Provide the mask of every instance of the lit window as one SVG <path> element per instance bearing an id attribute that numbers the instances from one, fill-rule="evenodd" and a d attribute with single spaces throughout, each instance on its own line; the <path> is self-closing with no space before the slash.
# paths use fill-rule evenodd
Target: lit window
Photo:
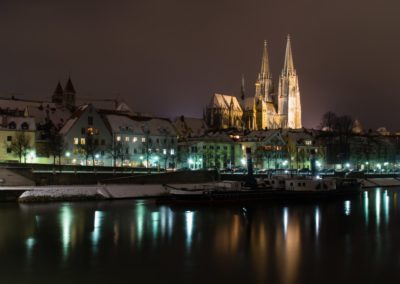
<path id="1" fill-rule="evenodd" d="M 125 141 L 128 142 L 129 142 L 129 137 L 125 137 Z"/>
<path id="2" fill-rule="evenodd" d="M 137 142 L 137 137 L 133 137 L 133 142 Z"/>
<path id="3" fill-rule="evenodd" d="M 117 136 L 116 139 L 117 141 L 121 141 L 121 136 Z"/>
<path id="4" fill-rule="evenodd" d="M 163 149 L 163 154 L 166 155 L 167 153 L 167 149 Z"/>
<path id="5" fill-rule="evenodd" d="M 305 144 L 309 146 L 312 145 L 312 141 L 310 140 L 305 140 Z"/>
<path id="6" fill-rule="evenodd" d="M 86 143 L 86 142 L 85 138 L 81 138 L 80 140 L 80 144 L 83 145 L 87 144 Z"/>
<path id="7" fill-rule="evenodd" d="M 144 137 L 142 137 L 141 141 L 144 142 L 146 142 L 146 138 Z"/>
<path id="8" fill-rule="evenodd" d="M 175 154 L 175 150 L 173 149 L 172 148 L 170 152 L 172 156 L 173 155 Z"/>
<path id="9" fill-rule="evenodd" d="M 74 138 L 74 143 L 75 145 L 79 144 L 79 139 L 78 138 Z"/>

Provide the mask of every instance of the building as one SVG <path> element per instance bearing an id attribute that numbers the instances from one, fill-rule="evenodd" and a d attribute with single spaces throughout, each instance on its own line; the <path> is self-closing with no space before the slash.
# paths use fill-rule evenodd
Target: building
<path id="1" fill-rule="evenodd" d="M 242 81 L 242 99 L 241 103 L 233 96 L 214 94 L 210 102 L 206 108 L 206 121 L 209 127 L 215 129 L 237 128 L 238 129 L 255 130 L 276 129 L 280 128 L 287 129 L 298 129 L 302 128 L 301 113 L 301 106 L 299 85 L 297 73 L 294 64 L 290 36 L 288 36 L 286 47 L 284 65 L 279 78 L 278 91 L 275 92 L 272 75 L 269 64 L 269 59 L 266 40 L 264 43 L 261 66 L 255 85 L 255 95 L 252 97 L 246 97 L 244 93 L 244 84 Z"/>
<path id="2" fill-rule="evenodd" d="M 34 118 L 27 116 L 27 112 L 20 112 L 17 110 L 12 111 L 8 110 L 0 109 L 1 118 L 0 129 L 0 142 L 3 145 L 0 149 L 0 162 L 20 162 L 31 163 L 36 162 L 35 140 L 36 126 Z"/>
<path id="3" fill-rule="evenodd" d="M 114 152 L 112 156 L 114 165 L 119 166 L 144 167 L 154 167 L 167 169 L 176 167 L 177 147 L 177 134 L 173 125 L 168 119 L 162 118 L 132 116 L 116 112 L 108 111 L 102 111 L 111 128 L 113 139 L 113 146 Z"/>
<path id="4" fill-rule="evenodd" d="M 215 168 L 219 169 L 232 168 L 240 164 L 240 159 L 242 155 L 240 145 L 236 143 L 229 131 L 209 131 L 203 135 L 189 138 L 184 140 L 180 140 L 178 147 L 178 155 L 179 153 L 178 162 L 180 168 L 188 168 L 193 170 Z"/>
<path id="5" fill-rule="evenodd" d="M 61 84 L 59 81 L 52 96 L 52 102 L 56 104 L 58 106 L 62 106 L 70 110 L 74 110 L 76 106 L 76 91 L 71 79 L 71 77 L 69 77 L 66 84 L 64 88 L 62 88 Z"/>
<path id="6" fill-rule="evenodd" d="M 112 165 L 109 152 L 112 144 L 112 135 L 108 123 L 100 113 L 95 109 L 93 105 L 89 104 L 78 107 L 71 117 L 60 130 L 59 133 L 63 138 L 65 151 L 64 164 L 89 165 L 101 165 L 110 166 Z"/>
<path id="7" fill-rule="evenodd" d="M 245 148 L 250 148 L 251 150 L 254 166 L 259 169 L 278 169 L 287 168 L 288 164 L 288 154 L 287 143 L 284 138 L 281 130 L 268 130 L 266 131 L 253 131 L 239 138 L 238 142 L 241 146 L 242 150 L 242 155 L 241 162 L 242 166 L 246 166 L 246 158 L 245 154 L 246 152 Z"/>
<path id="8" fill-rule="evenodd" d="M 241 106 L 238 100 L 235 96 L 226 95 L 222 94 L 214 94 L 206 108 L 205 115 L 205 119 L 208 126 L 212 129 L 219 129 L 242 128 L 242 123 L 243 111 Z"/>

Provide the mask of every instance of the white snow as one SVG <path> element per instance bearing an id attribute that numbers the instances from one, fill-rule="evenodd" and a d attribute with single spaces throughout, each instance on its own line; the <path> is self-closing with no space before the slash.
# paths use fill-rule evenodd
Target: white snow
<path id="1" fill-rule="evenodd" d="M 144 185 L 122 184 L 120 185 L 104 185 L 82 186 L 54 186 L 20 187 L 15 189 L 26 189 L 27 191 L 22 194 L 19 199 L 20 202 L 69 200 L 83 199 L 81 200 L 100 199 L 114 199 L 129 198 L 152 197 L 158 196 L 164 194 L 166 192 L 162 185 Z M 1 189 L 7 189 L 6 187 Z"/>
<path id="2" fill-rule="evenodd" d="M 157 118 L 143 118 L 137 120 L 131 117 L 124 115 L 107 115 L 107 119 L 112 128 L 113 132 L 117 132 L 125 131 L 130 132 L 137 135 L 144 135 L 144 131 L 149 131 L 149 135 L 158 135 L 162 136 L 167 135 L 171 135 L 176 136 L 176 132 L 172 124 L 169 120 L 165 119 Z"/>

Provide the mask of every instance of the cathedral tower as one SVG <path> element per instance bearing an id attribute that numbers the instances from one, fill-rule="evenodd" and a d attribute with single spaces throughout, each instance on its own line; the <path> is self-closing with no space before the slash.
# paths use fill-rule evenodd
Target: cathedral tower
<path id="1" fill-rule="evenodd" d="M 261 68 L 260 72 L 256 81 L 256 98 L 258 99 L 262 99 L 266 102 L 272 102 L 273 100 L 272 96 L 273 90 L 272 75 L 270 71 L 269 60 L 267 46 L 267 41 L 264 41 L 264 44 L 261 64 Z"/>
<path id="2" fill-rule="evenodd" d="M 281 74 L 279 79 L 278 100 L 278 113 L 280 117 L 280 123 L 282 128 L 290 128 L 295 129 L 302 128 L 301 117 L 301 107 L 299 86 L 298 82 L 298 78 L 294 67 L 290 36 L 288 34 L 287 40 L 285 56 L 284 66 Z"/>

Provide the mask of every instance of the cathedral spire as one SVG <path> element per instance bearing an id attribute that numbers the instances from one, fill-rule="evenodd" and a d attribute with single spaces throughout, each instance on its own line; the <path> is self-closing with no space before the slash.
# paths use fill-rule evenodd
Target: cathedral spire
<path id="1" fill-rule="evenodd" d="M 267 46 L 267 42 L 265 39 L 264 41 L 263 53 L 262 58 L 261 69 L 260 73 L 262 77 L 266 77 L 268 78 L 270 74 L 269 60 L 268 55 Z"/>
<path id="2" fill-rule="evenodd" d="M 245 81 L 244 74 L 242 74 L 241 89 L 241 99 L 244 100 L 245 98 Z"/>
<path id="3" fill-rule="evenodd" d="M 295 74 L 295 71 L 293 61 L 293 57 L 292 53 L 291 44 L 290 35 L 287 36 L 287 41 L 286 48 L 284 66 L 282 71 L 282 75 L 290 75 Z"/>

